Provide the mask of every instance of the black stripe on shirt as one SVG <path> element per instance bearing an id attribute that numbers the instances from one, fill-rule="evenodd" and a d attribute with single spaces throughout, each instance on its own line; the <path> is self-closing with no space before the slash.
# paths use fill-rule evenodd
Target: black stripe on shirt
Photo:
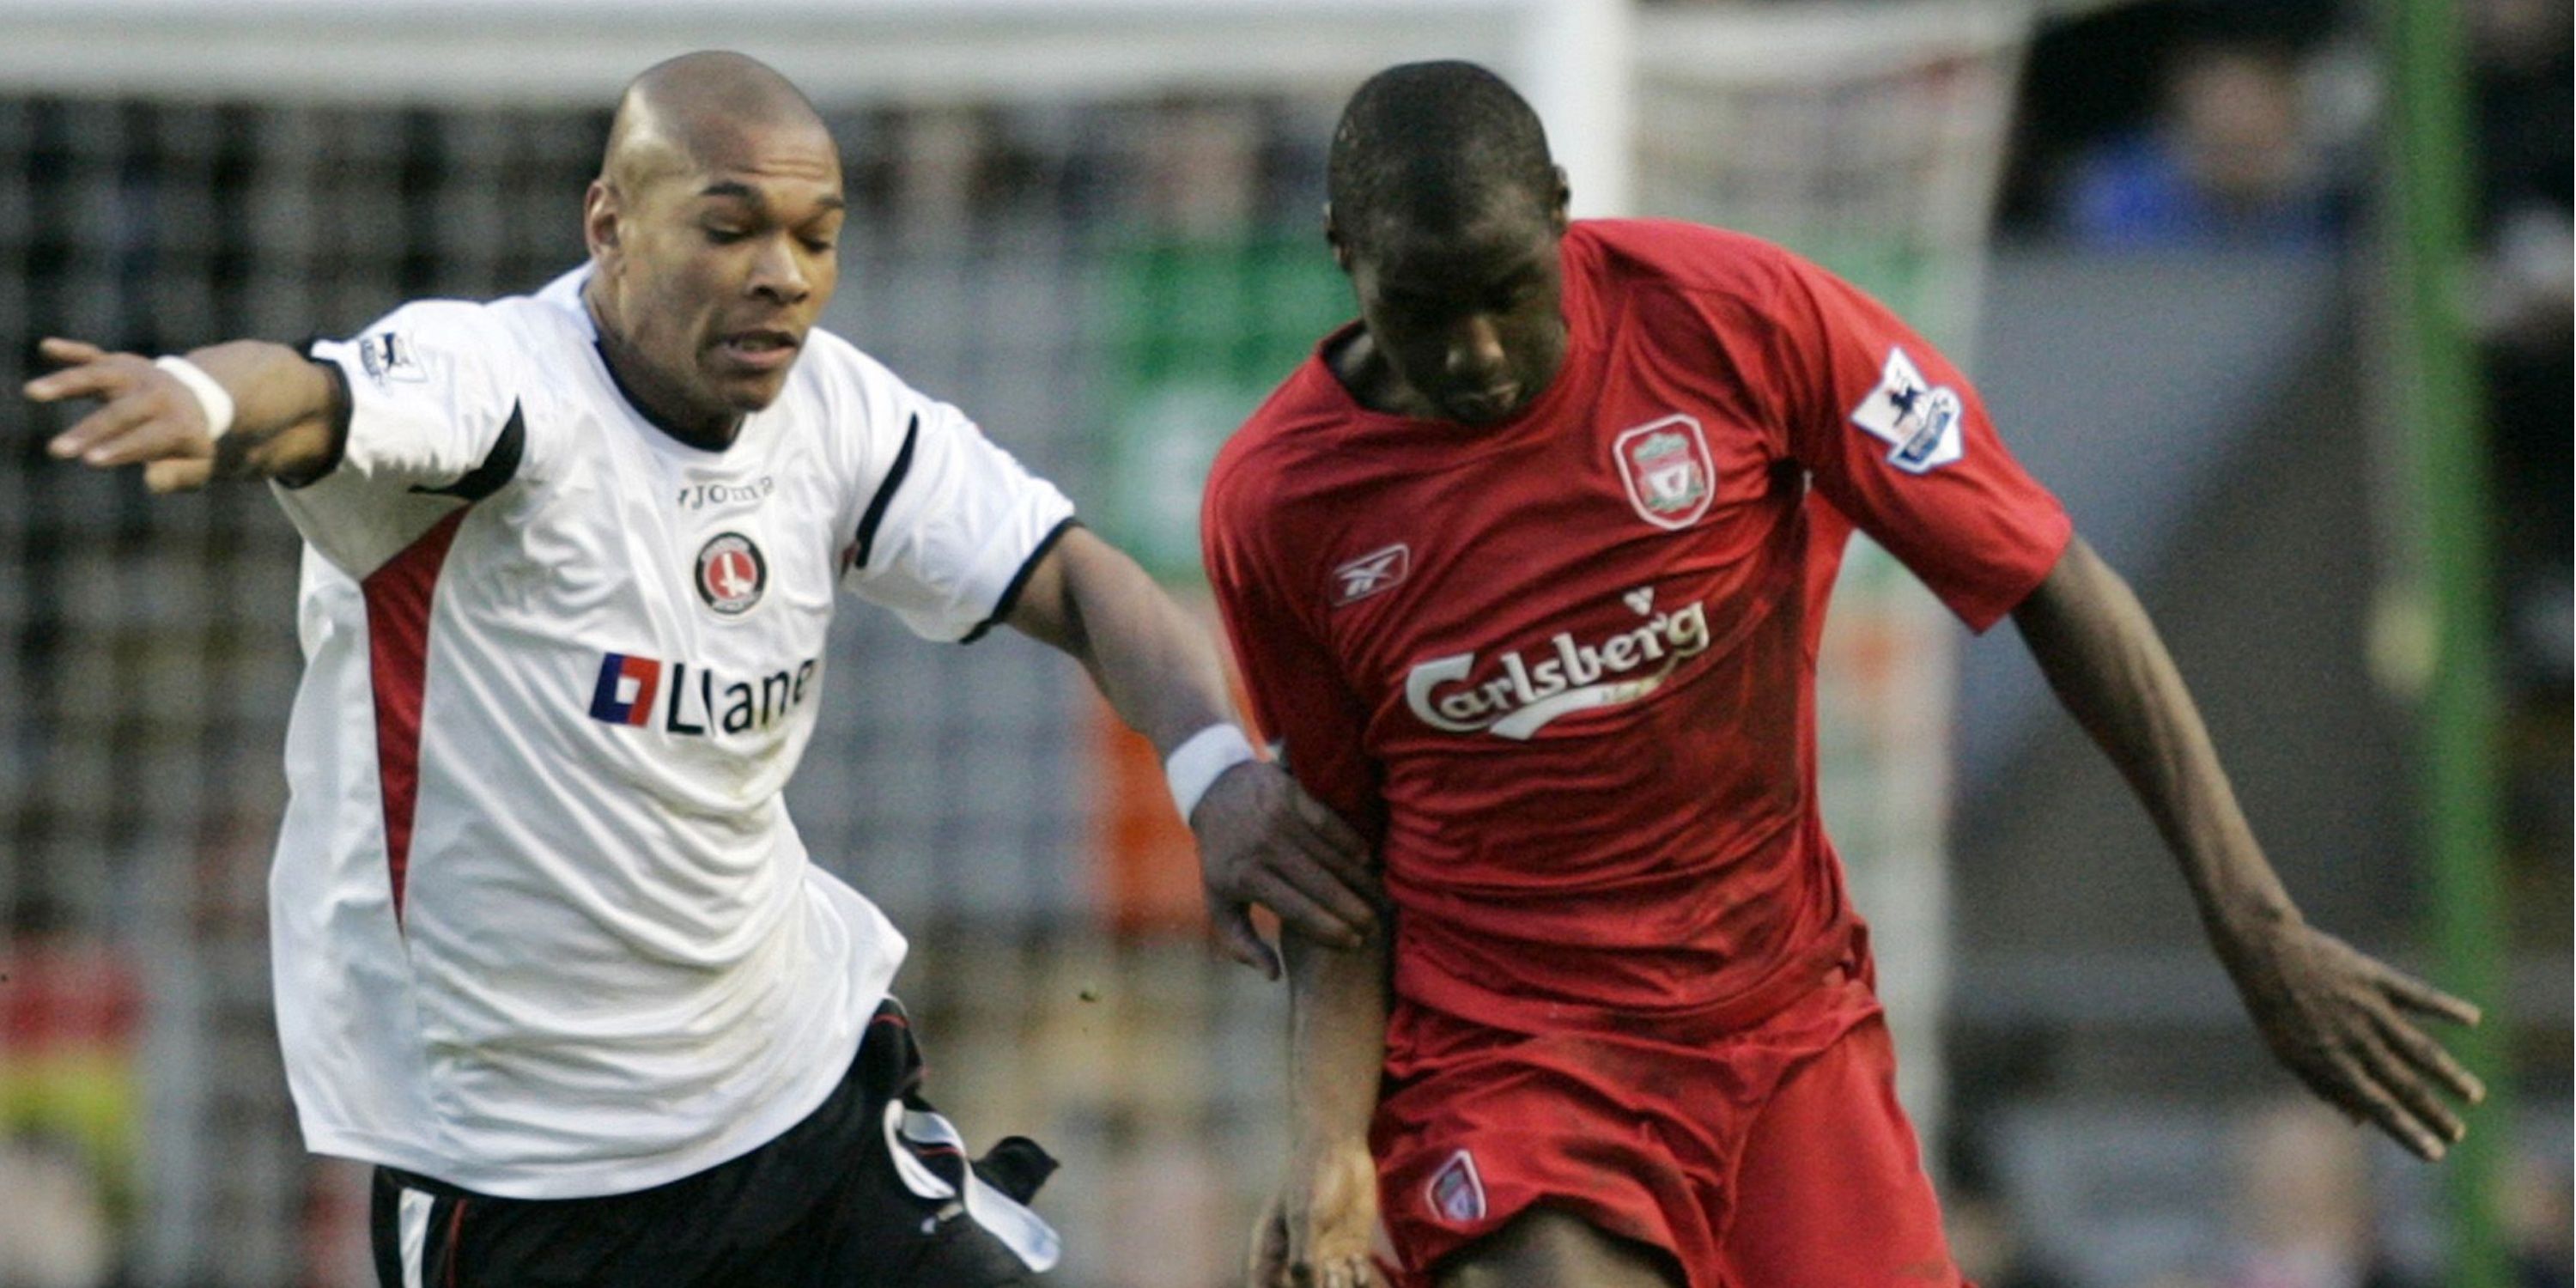
<path id="1" fill-rule="evenodd" d="M 874 539 L 894 494 L 908 475 L 916 446 L 918 431 L 918 414 L 909 419 L 906 434 L 895 459 L 865 511 L 856 532 L 853 567 L 864 569 L 869 563 Z"/>
<path id="2" fill-rule="evenodd" d="M 312 356 L 311 350 L 322 341 L 309 339 L 302 347 L 307 360 L 324 373 L 329 389 L 327 416 L 331 440 L 325 458 L 311 470 L 290 476 L 279 476 L 273 481 L 290 490 L 306 487 L 328 476 L 337 469 L 345 455 L 353 410 L 353 398 L 345 369 L 336 361 Z"/>
<path id="3" fill-rule="evenodd" d="M 1028 556 L 1005 588 L 990 615 L 959 640 L 959 644 L 971 644 L 981 638 L 994 626 L 1009 616 L 1029 579 L 1054 546 L 1070 531 L 1082 525 L 1078 517 L 1068 516 L 1046 534 Z"/>
<path id="4" fill-rule="evenodd" d="M 511 414 L 482 463 L 449 485 L 434 488 L 415 485 L 409 489 L 414 493 L 456 497 L 470 503 L 478 502 L 492 495 L 514 478 L 524 455 L 525 424 L 522 406 L 514 402 Z"/>

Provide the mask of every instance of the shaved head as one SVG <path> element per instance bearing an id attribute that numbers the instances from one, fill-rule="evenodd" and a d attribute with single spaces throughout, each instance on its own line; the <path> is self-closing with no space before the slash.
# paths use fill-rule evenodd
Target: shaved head
<path id="1" fill-rule="evenodd" d="M 682 440 L 719 449 L 736 435 L 743 418 L 774 401 L 837 280 L 836 243 L 846 211 L 839 154 L 826 124 L 811 102 L 778 72 L 740 53 L 700 51 L 656 64 L 631 82 L 617 106 L 600 171 L 585 200 L 584 223 L 594 271 L 585 293 L 607 362 L 630 402 Z"/>
<path id="2" fill-rule="evenodd" d="M 702 51 L 678 56 L 648 68 L 628 84 L 615 111 L 599 177 L 633 191 L 654 179 L 700 168 L 709 157 L 740 151 L 747 130 L 807 133 L 829 140 L 828 128 L 810 101 L 780 73 L 751 57 L 727 51 Z"/>

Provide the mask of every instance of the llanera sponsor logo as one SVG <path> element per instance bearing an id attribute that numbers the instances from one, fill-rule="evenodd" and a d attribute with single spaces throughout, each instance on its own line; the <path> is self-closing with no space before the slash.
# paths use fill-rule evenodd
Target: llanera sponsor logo
<path id="1" fill-rule="evenodd" d="M 1636 701 L 1663 685 L 1682 661 L 1706 651 L 1710 642 L 1704 604 L 1694 602 L 1675 612 L 1655 611 L 1652 588 L 1638 588 L 1621 597 L 1627 606 L 1646 620 L 1633 627 L 1587 643 L 1560 631 L 1539 649 L 1507 652 L 1481 665 L 1478 653 L 1461 653 L 1428 660 L 1413 667 L 1406 681 L 1406 699 L 1414 713 L 1432 727 L 1454 733 L 1490 732 L 1509 739 L 1526 740 L 1551 721 L 1568 713 Z"/>
<path id="2" fill-rule="evenodd" d="M 810 659 L 766 675 L 729 679 L 706 667 L 614 652 L 604 654 L 588 710 L 591 718 L 613 725 L 649 727 L 658 711 L 664 732 L 688 736 L 765 732 L 780 725 L 807 701 L 809 685 L 819 670 L 819 659 Z"/>

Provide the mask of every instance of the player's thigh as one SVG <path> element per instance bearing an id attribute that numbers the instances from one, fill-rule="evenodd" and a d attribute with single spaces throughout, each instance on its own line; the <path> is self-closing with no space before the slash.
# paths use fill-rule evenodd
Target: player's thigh
<path id="1" fill-rule="evenodd" d="M 1731 1281 L 1768 1288 L 1940 1288 L 1961 1283 L 1942 1230 L 1939 1208 L 1914 1133 L 1896 1098 L 1893 1051 L 1884 1021 L 1874 1016 L 1789 1076 L 1767 1101 L 1751 1126 L 1737 1167 L 1734 1205 L 1720 1244 Z"/>
<path id="2" fill-rule="evenodd" d="M 1683 1282 L 1666 1253 L 1603 1231 L 1571 1213 L 1543 1206 L 1527 1209 L 1492 1234 L 1443 1259 L 1432 1276 L 1439 1288 L 1682 1288 Z"/>
<path id="3" fill-rule="evenodd" d="M 574 1200 L 519 1200 L 461 1193 L 379 1166 L 374 1179 L 373 1243 L 381 1288 L 452 1284 L 508 1284 L 525 1288 L 645 1288 L 703 1282 L 717 1260 L 723 1206 L 687 1181 L 643 1193 Z"/>

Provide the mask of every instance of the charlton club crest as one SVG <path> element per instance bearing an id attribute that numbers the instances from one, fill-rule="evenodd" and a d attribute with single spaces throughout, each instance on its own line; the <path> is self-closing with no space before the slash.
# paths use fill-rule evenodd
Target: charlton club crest
<path id="1" fill-rule="evenodd" d="M 726 617 L 739 616 L 757 605 L 765 590 L 767 574 L 764 556 L 748 536 L 728 531 L 709 540 L 697 556 L 695 580 L 698 592 L 711 610 Z"/>
<path id="2" fill-rule="evenodd" d="M 1699 422 L 1687 415 L 1676 414 L 1623 431 L 1614 442 L 1614 453 L 1628 495 L 1639 515 L 1650 523 L 1670 531 L 1686 528 L 1697 522 L 1712 504 L 1714 465 Z"/>

